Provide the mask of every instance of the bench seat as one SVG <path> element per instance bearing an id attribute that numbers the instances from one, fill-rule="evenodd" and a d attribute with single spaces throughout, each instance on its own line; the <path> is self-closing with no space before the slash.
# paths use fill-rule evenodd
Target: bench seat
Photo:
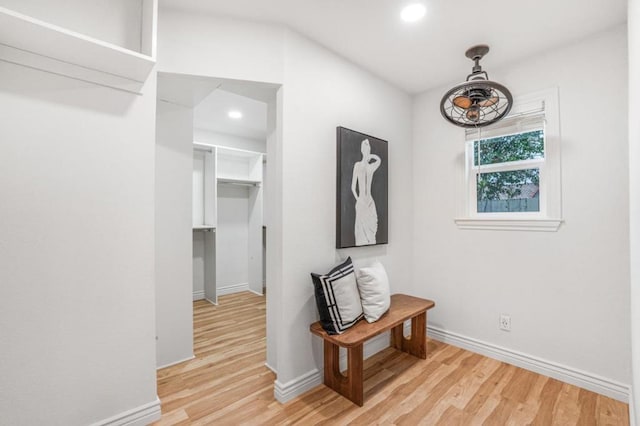
<path id="1" fill-rule="evenodd" d="M 429 300 L 402 294 L 393 294 L 391 298 L 391 304 L 389 310 L 378 321 L 371 323 L 362 320 L 340 335 L 329 335 L 322 327 L 320 321 L 310 325 L 310 331 L 324 340 L 324 381 L 326 385 L 358 405 L 363 406 L 363 344 L 368 340 L 387 331 L 391 331 L 391 346 L 405 352 L 422 359 L 426 359 L 426 311 L 434 307 L 435 303 Z M 348 366 L 346 376 L 340 371 L 339 354 L 339 347 L 347 348 Z M 411 336 L 407 338 L 403 334 L 404 322 L 411 319 Z"/>

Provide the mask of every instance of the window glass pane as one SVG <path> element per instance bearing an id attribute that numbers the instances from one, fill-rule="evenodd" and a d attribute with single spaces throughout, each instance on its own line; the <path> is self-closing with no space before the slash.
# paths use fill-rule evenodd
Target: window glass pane
<path id="1" fill-rule="evenodd" d="M 540 212 L 539 197 L 539 168 L 532 168 L 512 171 L 485 173 L 481 173 L 477 175 L 477 209 L 478 213 L 508 212 Z"/>
<path id="2" fill-rule="evenodd" d="M 539 159 L 544 158 L 544 130 L 537 130 L 529 132 L 503 136 L 488 139 L 484 139 L 474 142 L 474 165 L 478 166 L 478 153 L 480 160 L 480 164 L 491 164 L 534 159 Z"/>

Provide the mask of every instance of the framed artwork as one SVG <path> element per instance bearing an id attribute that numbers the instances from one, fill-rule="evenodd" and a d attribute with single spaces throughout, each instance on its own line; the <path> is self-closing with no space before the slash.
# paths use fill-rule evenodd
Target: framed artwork
<path id="1" fill-rule="evenodd" d="M 342 127 L 337 127 L 337 161 L 336 248 L 342 248 L 382 244 L 388 244 L 388 146 L 387 141 Z"/>

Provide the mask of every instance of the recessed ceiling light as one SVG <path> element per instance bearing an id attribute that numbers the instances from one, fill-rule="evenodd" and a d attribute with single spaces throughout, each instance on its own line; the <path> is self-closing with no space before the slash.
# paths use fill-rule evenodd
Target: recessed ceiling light
<path id="1" fill-rule="evenodd" d="M 426 14 L 426 7 L 421 3 L 412 3 L 403 8 L 401 14 L 401 18 L 406 22 L 415 22 L 423 18 Z"/>
<path id="2" fill-rule="evenodd" d="M 232 110 L 228 112 L 228 116 L 233 119 L 241 119 L 243 116 L 242 112 L 241 112 L 237 110 Z"/>

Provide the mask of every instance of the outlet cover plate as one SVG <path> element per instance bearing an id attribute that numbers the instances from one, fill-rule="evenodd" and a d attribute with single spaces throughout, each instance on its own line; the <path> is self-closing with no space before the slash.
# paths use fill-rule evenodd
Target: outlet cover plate
<path id="1" fill-rule="evenodd" d="M 501 314 L 499 318 L 499 328 L 504 331 L 511 331 L 511 319 L 510 315 L 502 314 Z"/>

